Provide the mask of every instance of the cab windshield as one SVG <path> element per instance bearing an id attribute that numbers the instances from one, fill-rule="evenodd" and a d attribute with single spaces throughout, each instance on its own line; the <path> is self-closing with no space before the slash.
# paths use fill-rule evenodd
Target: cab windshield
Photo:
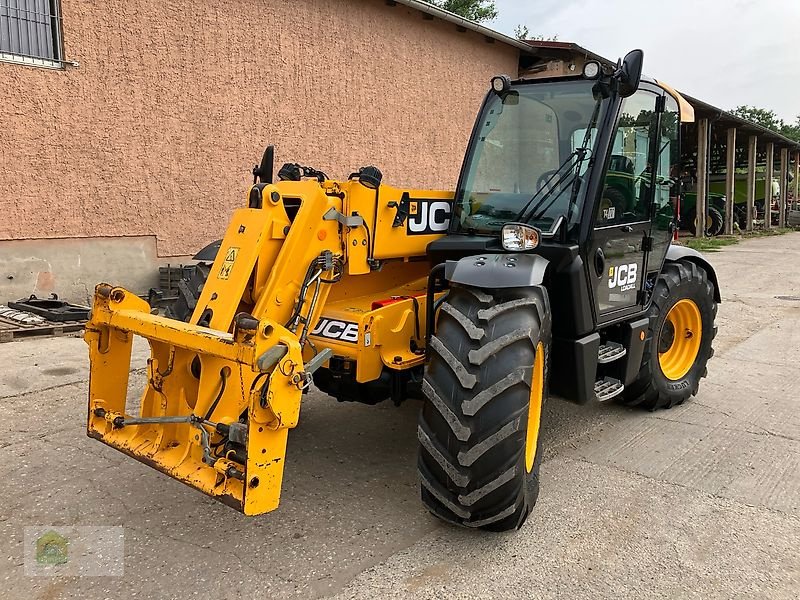
<path id="1" fill-rule="evenodd" d="M 495 234 L 506 222 L 522 220 L 548 231 L 562 215 L 570 224 L 578 221 L 585 195 L 583 175 L 593 155 L 597 123 L 602 122 L 607 103 L 593 94 L 594 81 L 582 79 L 524 84 L 515 87 L 503 97 L 491 93 L 480 117 L 480 128 L 476 133 L 467 158 L 467 168 L 456 196 L 455 214 L 456 228 L 464 233 Z"/>

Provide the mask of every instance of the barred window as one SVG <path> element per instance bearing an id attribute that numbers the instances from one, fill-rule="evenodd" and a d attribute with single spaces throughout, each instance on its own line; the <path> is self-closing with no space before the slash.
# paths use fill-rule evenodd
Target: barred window
<path id="1" fill-rule="evenodd" d="M 60 0 L 0 0 L 0 59 L 45 66 L 61 66 L 63 58 L 61 34 Z"/>

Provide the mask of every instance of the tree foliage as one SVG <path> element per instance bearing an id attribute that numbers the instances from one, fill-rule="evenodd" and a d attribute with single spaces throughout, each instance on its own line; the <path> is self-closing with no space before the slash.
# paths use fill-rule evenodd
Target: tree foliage
<path id="1" fill-rule="evenodd" d="M 514 30 L 514 36 L 521 41 L 529 40 L 542 41 L 558 41 L 558 34 L 551 37 L 547 37 L 541 34 L 537 34 L 531 35 L 528 27 L 523 24 L 518 24 Z"/>
<path id="2" fill-rule="evenodd" d="M 742 105 L 730 111 L 734 115 L 760 125 L 796 141 L 800 142 L 800 114 L 796 118 L 795 123 L 786 123 L 773 111 L 752 106 Z"/>
<path id="3" fill-rule="evenodd" d="M 763 126 L 774 131 L 778 131 L 783 124 L 783 122 L 774 111 L 746 105 L 742 105 L 737 107 L 730 112 L 739 117 Z"/>
<path id="4" fill-rule="evenodd" d="M 479 23 L 494 20 L 498 13 L 495 4 L 493 0 L 425 0 L 430 4 L 437 7 L 451 12 L 465 18 Z"/>
<path id="5" fill-rule="evenodd" d="M 780 132 L 787 137 L 795 141 L 800 142 L 800 115 L 798 115 L 795 120 L 795 124 L 784 124 Z"/>

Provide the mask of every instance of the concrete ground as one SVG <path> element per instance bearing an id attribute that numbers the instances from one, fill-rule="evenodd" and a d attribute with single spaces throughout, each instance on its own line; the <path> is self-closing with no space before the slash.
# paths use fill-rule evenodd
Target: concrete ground
<path id="1" fill-rule="evenodd" d="M 800 302 L 775 298 L 800 295 L 800 233 L 743 242 L 711 256 L 723 287 L 715 355 L 698 396 L 675 410 L 648 413 L 607 404 L 579 407 L 553 399 L 546 407 L 541 499 L 524 528 L 515 534 L 490 534 L 458 529 L 439 523 L 421 507 L 415 471 L 417 405 L 341 405 L 318 392 L 307 397 L 299 429 L 291 433 L 282 506 L 274 513 L 250 519 L 88 438 L 84 434 L 87 368 L 86 347 L 79 338 L 40 339 L 0 344 L 0 476 L 3 482 L 0 530 L 6 543 L 0 570 L 3 598 L 216 598 L 413 598 L 799 598 L 800 590 L 800 379 L 795 361 L 800 353 Z M 26 577 L 23 567 L 23 527 L 33 525 L 100 525 L 124 527 L 125 560 L 123 577 Z M 145 347 L 135 353 L 143 365 Z"/>

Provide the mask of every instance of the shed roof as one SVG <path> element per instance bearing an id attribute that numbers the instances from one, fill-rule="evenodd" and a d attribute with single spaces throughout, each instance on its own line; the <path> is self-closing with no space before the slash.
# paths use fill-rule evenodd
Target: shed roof
<path id="1" fill-rule="evenodd" d="M 682 93 L 684 97 L 695 109 L 697 115 L 701 118 L 709 118 L 723 126 L 732 127 L 736 127 L 741 130 L 757 135 L 768 141 L 775 143 L 782 146 L 800 149 L 800 142 L 795 141 L 777 132 L 758 124 L 742 118 L 722 109 L 716 107 L 706 102 Z"/>

